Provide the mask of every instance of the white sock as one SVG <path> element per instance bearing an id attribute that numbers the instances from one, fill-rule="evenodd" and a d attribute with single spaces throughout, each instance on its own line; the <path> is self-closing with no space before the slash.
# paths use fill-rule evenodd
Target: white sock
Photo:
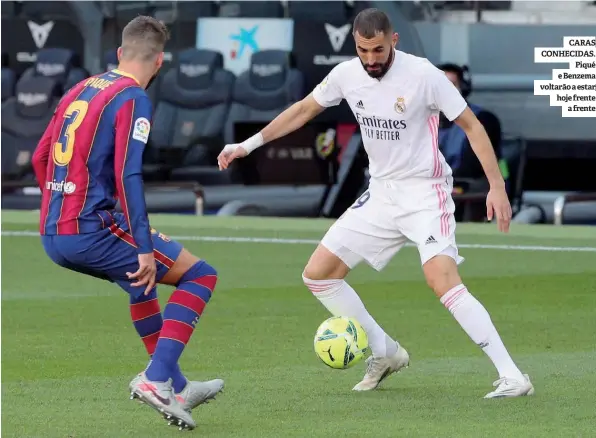
<path id="1" fill-rule="evenodd" d="M 394 355 L 397 351 L 397 343 L 390 337 L 383 330 L 372 317 L 366 309 L 363 303 L 358 295 L 350 285 L 342 279 L 320 280 L 311 280 L 303 276 L 304 283 L 319 301 L 326 307 L 329 312 L 335 316 L 345 316 L 354 318 L 360 323 L 367 334 L 369 343 L 373 356 L 378 357 L 386 357 Z"/>
<path id="2" fill-rule="evenodd" d="M 482 349 L 492 361 L 498 372 L 500 377 L 506 377 L 524 381 L 524 377 L 519 369 L 513 361 L 505 347 L 488 313 L 482 304 L 472 295 L 468 291 L 464 285 L 460 284 L 447 292 L 440 300 L 451 313 L 460 325 L 473 341 L 482 348 Z"/>

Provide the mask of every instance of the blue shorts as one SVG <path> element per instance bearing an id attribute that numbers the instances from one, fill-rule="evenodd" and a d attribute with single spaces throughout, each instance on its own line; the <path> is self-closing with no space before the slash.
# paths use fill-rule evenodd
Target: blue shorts
<path id="1" fill-rule="evenodd" d="M 65 268 L 102 279 L 117 283 L 134 298 L 138 298 L 144 291 L 147 286 L 131 287 L 132 282 L 127 276 L 127 272 L 136 272 L 138 268 L 138 256 L 134 242 L 123 214 L 112 214 L 114 222 L 109 228 L 105 228 L 94 233 L 74 235 L 45 235 L 41 236 L 44 249 L 50 258 L 57 264 Z M 160 281 L 173 265 L 183 248 L 181 244 L 152 229 L 151 231 L 157 270 L 156 281 Z"/>

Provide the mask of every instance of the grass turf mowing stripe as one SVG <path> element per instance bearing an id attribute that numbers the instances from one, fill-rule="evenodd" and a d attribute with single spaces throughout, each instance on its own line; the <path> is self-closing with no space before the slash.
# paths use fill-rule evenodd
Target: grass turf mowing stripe
<path id="1" fill-rule="evenodd" d="M 173 239 L 180 241 L 195 241 L 218 242 L 251 243 L 290 244 L 305 244 L 314 245 L 319 243 L 319 240 L 307 239 L 264 238 L 256 237 L 233 237 L 211 236 L 169 236 Z M 458 248 L 469 249 L 482 249 L 505 250 L 530 251 L 561 252 L 596 252 L 596 247 L 568 247 L 546 246 L 522 245 L 501 245 L 479 244 L 458 244 Z M 39 233 L 28 231 L 3 231 L 1 236 L 14 237 L 38 237 Z M 413 243 L 405 246 L 416 247 Z"/>
<path id="2" fill-rule="evenodd" d="M 222 216 L 205 216 L 166 214 L 152 214 L 148 217 L 153 228 L 186 228 L 205 233 L 205 229 L 230 230 L 241 230 L 250 235 L 252 231 L 268 231 L 275 230 L 279 232 L 287 231 L 324 233 L 335 220 L 320 218 L 290 218 L 235 216 L 228 217 Z M 544 224 L 529 224 L 513 223 L 507 235 L 512 238 L 519 237 L 547 239 L 577 239 L 585 241 L 596 240 L 596 226 L 565 225 L 561 226 L 556 226 Z M 31 211 L 24 211 L 0 210 L 2 225 L 15 225 L 27 229 L 27 225 L 32 225 L 37 229 L 39 221 L 39 212 Z M 457 234 L 460 238 L 465 235 L 477 237 L 484 236 L 502 236 L 494 223 L 457 223 Z"/>

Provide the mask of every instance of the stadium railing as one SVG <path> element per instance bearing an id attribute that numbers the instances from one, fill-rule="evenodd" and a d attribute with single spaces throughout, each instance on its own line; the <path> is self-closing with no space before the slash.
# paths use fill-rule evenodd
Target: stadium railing
<path id="1" fill-rule="evenodd" d="M 566 194 L 559 197 L 555 200 L 553 205 L 554 211 L 554 225 L 563 225 L 564 221 L 564 217 L 565 207 L 570 204 L 575 203 L 590 201 L 596 201 L 596 192 L 588 192 L 584 193 L 578 193 Z"/>

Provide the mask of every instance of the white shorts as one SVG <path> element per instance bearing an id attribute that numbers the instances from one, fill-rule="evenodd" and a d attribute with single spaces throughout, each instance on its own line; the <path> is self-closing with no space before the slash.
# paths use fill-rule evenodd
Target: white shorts
<path id="1" fill-rule="evenodd" d="M 371 180 L 368 189 L 331 227 L 323 238 L 321 244 L 341 259 L 351 270 L 363 260 L 379 272 L 408 241 L 414 243 L 418 249 L 422 265 L 435 256 L 441 254 L 450 256 L 459 264 L 465 260 L 459 256 L 455 240 L 455 229 L 456 225 L 454 215 L 455 206 L 451 194 L 453 186 L 452 176 L 443 179 L 420 178 L 401 181 L 391 181 Z"/>

